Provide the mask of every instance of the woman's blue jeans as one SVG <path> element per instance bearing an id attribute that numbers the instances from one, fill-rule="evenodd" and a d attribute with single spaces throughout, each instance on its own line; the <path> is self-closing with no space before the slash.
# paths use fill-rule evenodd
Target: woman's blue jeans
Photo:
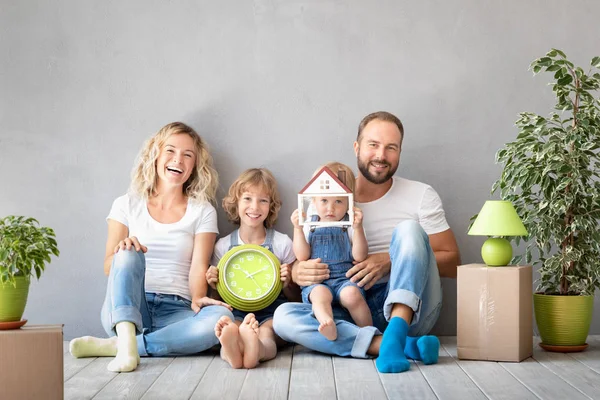
<path id="1" fill-rule="evenodd" d="M 109 276 L 106 295 L 101 314 L 102 325 L 109 336 L 116 336 L 115 325 L 120 322 L 126 321 L 134 323 L 138 332 L 137 343 L 140 356 L 169 356 L 199 353 L 219 343 L 214 331 L 214 326 L 220 317 L 229 316 L 233 321 L 233 314 L 224 306 L 204 306 L 197 315 L 191 308 L 191 302 L 179 296 L 154 293 L 144 293 L 145 259 L 143 252 L 133 250 L 120 250 L 115 254 Z"/>
<path id="2" fill-rule="evenodd" d="M 310 304 L 288 303 L 281 305 L 276 311 L 274 317 L 274 331 L 286 341 L 295 342 L 313 350 L 325 353 L 360 358 L 367 358 L 367 351 L 374 336 L 384 331 L 389 320 L 393 304 L 398 303 L 405 304 L 413 309 L 414 315 L 408 332 L 409 336 L 419 336 L 427 334 L 432 328 L 439 316 L 442 303 L 442 289 L 435 256 L 430 246 L 428 236 L 416 221 L 405 221 L 397 226 L 393 232 L 390 249 L 391 268 L 389 282 L 377 284 L 367 291 L 367 301 L 373 317 L 374 327 L 359 327 L 354 324 L 348 312 L 338 306 L 333 308 L 338 334 L 336 341 L 330 341 L 318 332 L 319 323 L 315 318 Z"/>

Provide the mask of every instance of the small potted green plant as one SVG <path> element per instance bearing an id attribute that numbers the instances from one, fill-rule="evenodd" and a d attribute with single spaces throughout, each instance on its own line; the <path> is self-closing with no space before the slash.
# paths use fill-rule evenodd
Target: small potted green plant
<path id="1" fill-rule="evenodd" d="M 21 320 L 25 307 L 29 290 L 30 277 L 34 276 L 39 279 L 46 266 L 51 260 L 50 255 L 59 256 L 54 230 L 47 227 L 41 227 L 36 219 L 22 216 L 8 216 L 0 220 L 0 323 L 4 323 Z"/>
<path id="2" fill-rule="evenodd" d="M 553 80 L 550 84 L 556 98 L 554 109 L 547 117 L 528 112 L 521 113 L 517 121 L 518 137 L 496 153 L 496 161 L 503 165 L 501 176 L 493 185 L 492 192 L 500 191 L 502 199 L 512 201 L 529 233 L 524 253 L 514 259 L 512 263 L 518 263 L 524 258 L 525 263 L 539 265 L 539 285 L 534 296 L 534 309 L 543 347 L 563 351 L 580 350 L 584 348 L 592 316 L 593 298 L 596 288 L 600 287 L 600 231 L 599 227 L 600 209 L 600 100 L 598 93 L 600 86 L 600 57 L 593 57 L 588 72 L 574 65 L 561 50 L 553 49 L 530 65 L 534 75 L 542 71 L 553 74 Z"/>

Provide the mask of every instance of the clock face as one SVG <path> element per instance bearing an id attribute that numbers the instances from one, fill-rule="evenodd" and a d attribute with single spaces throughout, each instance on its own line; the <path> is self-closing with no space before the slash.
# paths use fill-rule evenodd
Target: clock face
<path id="1" fill-rule="evenodd" d="M 241 248 L 229 257 L 227 262 L 221 272 L 222 280 L 230 293 L 242 300 L 258 300 L 268 295 L 279 280 L 278 271 L 272 260 L 262 252 L 252 249 Z"/>

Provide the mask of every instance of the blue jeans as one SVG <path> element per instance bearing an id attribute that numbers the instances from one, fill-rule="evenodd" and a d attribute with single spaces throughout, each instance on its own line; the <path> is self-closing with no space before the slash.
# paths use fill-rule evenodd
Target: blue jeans
<path id="1" fill-rule="evenodd" d="M 116 336 L 115 325 L 120 322 L 126 321 L 134 323 L 139 334 L 137 338 L 139 356 L 167 356 L 192 354 L 201 352 L 219 343 L 214 332 L 214 327 L 220 316 L 228 316 L 233 319 L 232 313 L 223 306 L 204 306 L 197 315 L 191 308 L 191 302 L 179 296 L 144 292 L 145 262 L 144 253 L 133 250 L 120 250 L 115 254 L 109 276 L 107 291 L 101 314 L 102 325 L 109 336 Z"/>
<path id="2" fill-rule="evenodd" d="M 391 269 L 389 282 L 377 284 L 367 291 L 367 301 L 373 317 L 374 327 L 364 327 L 360 328 L 353 323 L 349 313 L 338 307 L 333 308 L 338 336 L 335 341 L 330 341 L 318 332 L 319 323 L 312 312 L 310 304 L 288 303 L 281 305 L 276 311 L 274 317 L 274 329 L 277 335 L 286 341 L 295 342 L 309 348 L 323 353 L 360 358 L 368 358 L 367 351 L 375 335 L 380 335 L 385 329 L 389 320 L 393 304 L 398 303 L 407 305 L 413 309 L 414 315 L 408 332 L 409 336 L 420 336 L 428 333 L 438 319 L 442 303 L 441 281 L 434 254 L 429 244 L 428 236 L 416 221 L 405 221 L 397 226 L 393 232 L 390 248 Z"/>

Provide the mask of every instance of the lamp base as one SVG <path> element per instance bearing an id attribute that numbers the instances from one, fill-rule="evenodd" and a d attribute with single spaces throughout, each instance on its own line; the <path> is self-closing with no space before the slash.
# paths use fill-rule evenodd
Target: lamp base
<path id="1" fill-rule="evenodd" d="M 509 241 L 503 238 L 489 238 L 484 243 L 482 247 L 481 254 L 484 262 L 489 266 L 507 266 L 512 258 L 512 247 Z"/>

